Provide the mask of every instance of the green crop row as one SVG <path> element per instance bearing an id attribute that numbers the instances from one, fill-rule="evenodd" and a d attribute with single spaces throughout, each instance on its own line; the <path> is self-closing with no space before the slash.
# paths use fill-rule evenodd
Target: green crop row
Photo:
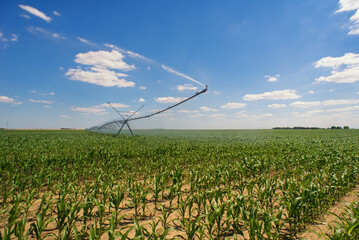
<path id="1" fill-rule="evenodd" d="M 0 131 L 0 239 L 186 239 L 293 239 L 324 212 L 358 183 L 359 157 L 359 130 L 342 131 L 322 130 L 258 130 L 176 131 L 161 131 L 161 135 L 147 130 L 143 135 L 133 137 L 124 135 L 114 138 L 110 135 L 81 131 Z"/>

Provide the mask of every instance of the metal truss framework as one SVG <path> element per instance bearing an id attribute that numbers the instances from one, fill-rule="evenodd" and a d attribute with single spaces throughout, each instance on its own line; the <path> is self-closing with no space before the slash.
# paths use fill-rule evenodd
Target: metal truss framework
<path id="1" fill-rule="evenodd" d="M 158 114 L 162 113 L 168 110 L 178 106 L 196 97 L 201 94 L 203 94 L 208 90 L 208 86 L 204 86 L 206 87 L 204 89 L 185 99 L 180 102 L 170 106 L 166 108 L 144 116 L 141 116 L 132 118 L 143 106 L 126 118 L 122 115 L 120 111 L 116 110 L 110 103 L 108 103 L 121 117 L 122 119 L 111 121 L 104 124 L 99 127 L 97 131 L 103 132 L 101 131 L 104 130 L 114 130 L 119 129 L 119 130 L 115 136 L 119 135 L 122 130 L 126 125 L 132 135 L 134 135 L 131 128 L 130 127 L 129 122 L 131 121 L 138 120 L 151 117 Z"/>

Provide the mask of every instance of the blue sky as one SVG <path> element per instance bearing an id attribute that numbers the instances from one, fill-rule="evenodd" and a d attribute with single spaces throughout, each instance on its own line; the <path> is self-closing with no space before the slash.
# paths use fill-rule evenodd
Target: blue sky
<path id="1" fill-rule="evenodd" d="M 122 111 L 133 111 L 145 104 L 139 114 L 143 115 L 169 106 L 203 89 L 203 85 L 208 85 L 208 92 L 162 115 L 133 123 L 138 128 L 215 128 L 270 128 L 278 126 L 311 126 L 324 127 L 348 125 L 353 128 L 359 128 L 359 33 L 359 0 L 245 1 L 105 1 L 0 1 L 0 127 L 19 128 L 86 128 L 117 118 L 116 114 L 105 103 L 109 101 Z"/>

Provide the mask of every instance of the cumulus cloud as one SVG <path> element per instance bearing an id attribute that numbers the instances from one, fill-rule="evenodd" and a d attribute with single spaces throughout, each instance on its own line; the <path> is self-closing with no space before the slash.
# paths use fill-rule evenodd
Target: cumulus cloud
<path id="1" fill-rule="evenodd" d="M 5 103 L 20 104 L 22 104 L 22 102 L 15 101 L 14 99 L 6 96 L 0 96 L 0 102 Z"/>
<path id="2" fill-rule="evenodd" d="M 344 105 L 357 104 L 359 103 L 359 99 L 337 99 L 335 100 L 327 100 L 320 102 L 321 101 L 307 102 L 300 102 L 298 101 L 290 104 L 291 106 L 301 108 L 307 108 L 319 106 L 325 106 Z"/>
<path id="3" fill-rule="evenodd" d="M 312 116 L 319 113 L 323 113 L 325 111 L 323 110 L 310 110 L 312 111 L 308 111 L 304 113 L 293 112 L 292 115 L 296 116 L 297 117 L 314 117 Z"/>
<path id="4" fill-rule="evenodd" d="M 89 70 L 83 70 L 80 68 L 75 69 L 71 68 L 64 74 L 68 76 L 70 80 L 80 81 L 94 84 L 107 87 L 111 87 L 116 86 L 120 88 L 123 87 L 134 87 L 135 83 L 131 81 L 128 81 L 120 77 L 124 77 L 128 75 L 125 74 L 116 72 L 105 68 L 91 67 L 91 69 Z"/>
<path id="5" fill-rule="evenodd" d="M 220 107 L 223 109 L 233 109 L 244 108 L 248 105 L 245 103 L 238 103 L 231 102 L 227 103 L 224 105 Z"/>
<path id="6" fill-rule="evenodd" d="M 337 13 L 351 11 L 355 11 L 355 12 L 350 18 L 349 24 L 349 28 L 350 30 L 348 34 L 350 35 L 354 35 L 359 34 L 359 2 L 356 0 L 340 0 L 339 2 L 340 8 L 336 11 Z"/>
<path id="7" fill-rule="evenodd" d="M 0 34 L 0 41 L 3 42 L 17 42 L 19 37 L 19 34 L 10 34 L 10 36 L 6 37 L 4 35 L 1 31 Z"/>
<path id="8" fill-rule="evenodd" d="M 142 90 L 146 90 L 148 88 L 145 86 L 140 86 L 139 89 Z"/>
<path id="9" fill-rule="evenodd" d="M 308 108 L 318 106 L 321 104 L 320 101 L 306 102 L 296 101 L 298 102 L 291 103 L 290 105 L 294 107 L 301 108 Z"/>
<path id="10" fill-rule="evenodd" d="M 209 108 L 209 107 L 204 106 L 199 108 L 201 109 L 199 110 L 206 112 L 212 112 L 210 111 L 214 112 L 217 112 L 218 110 L 213 108 Z"/>
<path id="11" fill-rule="evenodd" d="M 67 119 L 72 118 L 70 116 L 66 115 L 60 115 L 61 118 L 63 118 Z"/>
<path id="12" fill-rule="evenodd" d="M 328 56 L 321 59 L 315 63 L 315 68 L 323 67 L 332 68 L 331 75 L 327 76 L 323 76 L 316 78 L 316 82 L 323 82 L 346 83 L 353 83 L 359 81 L 359 54 L 351 53 L 347 53 L 340 57 L 332 57 Z"/>
<path id="13" fill-rule="evenodd" d="M 359 110 L 359 106 L 352 106 L 350 107 L 346 107 L 330 109 L 325 110 L 321 109 L 316 110 L 312 110 L 302 113 L 297 113 L 299 112 L 291 113 L 294 115 L 298 117 L 312 117 L 317 114 L 322 114 L 326 113 L 333 114 L 331 113 L 339 114 L 338 117 L 340 114 L 351 113 Z"/>
<path id="14" fill-rule="evenodd" d="M 74 111 L 81 112 L 85 114 L 89 114 L 102 115 L 107 113 L 105 109 L 96 107 L 72 107 L 71 110 Z"/>
<path id="15" fill-rule="evenodd" d="M 189 118 L 195 118 L 202 117 L 205 115 L 201 114 L 193 114 L 195 115 L 190 115 Z"/>
<path id="16" fill-rule="evenodd" d="M 338 108 L 326 110 L 326 111 L 331 112 L 349 112 L 357 110 L 359 110 L 359 106 L 352 106 L 350 107 Z"/>
<path id="17" fill-rule="evenodd" d="M 85 53 L 80 53 L 75 56 L 75 62 L 85 65 L 92 65 L 99 68 L 105 68 L 116 69 L 126 71 L 130 71 L 135 69 L 135 65 L 129 65 L 125 62 L 123 61 L 124 55 L 119 52 L 115 50 L 111 51 L 112 52 L 107 51 L 103 51 L 101 50 L 99 51 L 95 51 L 97 52 L 92 51 Z"/>
<path id="18" fill-rule="evenodd" d="M 270 108 L 275 108 L 273 109 L 280 108 L 285 108 L 286 106 L 286 104 L 271 104 L 267 106 Z"/>
<path id="19" fill-rule="evenodd" d="M 111 103 L 112 106 L 116 108 L 125 108 L 130 106 L 125 104 L 119 103 Z M 99 106 L 103 107 L 111 107 L 108 103 L 104 103 Z"/>
<path id="20" fill-rule="evenodd" d="M 310 94 L 314 94 L 315 92 L 313 90 L 309 90 L 308 94 L 309 93 Z"/>
<path id="21" fill-rule="evenodd" d="M 48 95 L 52 95 L 52 96 L 56 94 L 53 92 L 45 93 L 41 93 L 35 90 L 30 91 L 35 94 L 44 96 Z"/>
<path id="22" fill-rule="evenodd" d="M 50 104 L 54 103 L 52 102 L 54 101 L 42 100 L 28 99 L 28 101 L 35 103 L 39 103 Z"/>
<path id="23" fill-rule="evenodd" d="M 185 99 L 186 98 L 176 97 L 158 97 L 160 98 L 155 98 L 155 101 L 161 103 L 177 103 Z"/>
<path id="24" fill-rule="evenodd" d="M 59 12 L 55 11 L 53 11 L 53 14 L 57 16 L 61 16 L 61 14 Z"/>
<path id="25" fill-rule="evenodd" d="M 322 105 L 326 106 L 337 105 L 355 104 L 359 103 L 359 99 L 340 99 L 338 100 L 327 100 L 322 102 Z"/>
<path id="26" fill-rule="evenodd" d="M 145 102 L 145 99 L 144 98 L 140 98 L 139 97 L 138 102 Z"/>
<path id="27" fill-rule="evenodd" d="M 46 21 L 47 22 L 51 22 L 52 19 L 44 13 L 33 7 L 26 5 L 20 5 L 22 4 L 18 5 L 18 6 L 29 13 L 42 19 Z"/>
<path id="28" fill-rule="evenodd" d="M 177 90 L 181 92 L 187 90 L 195 90 L 199 89 L 191 84 L 185 84 L 183 85 L 177 85 Z"/>
<path id="29" fill-rule="evenodd" d="M 264 76 L 264 77 L 268 79 L 268 82 L 276 82 L 280 76 L 280 74 L 275 74 L 277 75 L 273 76 L 268 75 Z"/>
<path id="30" fill-rule="evenodd" d="M 248 101 L 260 100 L 264 99 L 269 100 L 279 100 L 294 99 L 302 97 L 298 95 L 297 95 L 295 90 L 291 90 L 287 89 L 288 90 L 282 90 L 270 92 L 266 92 L 262 94 L 248 94 L 243 97 L 243 100 Z"/>
<path id="31" fill-rule="evenodd" d="M 268 118 L 273 117 L 273 115 L 268 113 L 264 114 L 254 115 L 247 114 L 247 112 L 245 111 L 240 111 L 239 113 L 238 111 L 235 115 L 236 118 L 248 118 L 255 119 L 264 118 Z"/>
<path id="32" fill-rule="evenodd" d="M 198 113 L 198 110 L 191 110 L 181 109 L 183 110 L 178 110 L 179 113 Z"/>
<path id="33" fill-rule="evenodd" d="M 213 93 L 216 95 L 220 95 L 222 93 L 219 91 L 214 91 Z"/>
<path id="34" fill-rule="evenodd" d="M 222 119 L 227 115 L 223 114 L 212 114 L 208 116 L 211 118 L 217 118 Z"/>

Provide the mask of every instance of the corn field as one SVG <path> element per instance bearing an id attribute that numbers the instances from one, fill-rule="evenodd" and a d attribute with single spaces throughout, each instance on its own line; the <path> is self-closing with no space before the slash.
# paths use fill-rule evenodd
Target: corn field
<path id="1" fill-rule="evenodd" d="M 156 135 L 155 131 L 144 131 L 142 135 L 133 137 L 124 135 L 115 138 L 110 135 L 81 131 L 22 131 L 2 130 L 0 134 L 0 239 L 295 239 L 303 230 L 358 183 L 359 157 L 359 130 L 204 130 L 188 131 L 165 130 Z M 352 233 L 359 237 L 357 228 L 350 228 L 340 233 L 334 233 L 327 237 L 334 240 L 336 235 Z M 345 219 L 341 217 L 341 223 L 345 226 Z M 358 209 L 358 205 L 353 205 L 351 209 Z"/>

